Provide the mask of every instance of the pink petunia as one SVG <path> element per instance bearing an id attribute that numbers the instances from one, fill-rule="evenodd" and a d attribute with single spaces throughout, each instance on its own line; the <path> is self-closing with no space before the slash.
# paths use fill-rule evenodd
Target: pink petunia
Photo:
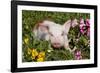
<path id="1" fill-rule="evenodd" d="M 80 18 L 80 27 L 79 25 L 80 29 L 80 31 L 83 35 L 84 34 L 84 30 L 83 27 L 85 26 L 84 21 L 84 19 L 82 18 Z"/>
<path id="2" fill-rule="evenodd" d="M 88 19 L 86 19 L 86 23 L 87 29 L 87 36 L 90 36 L 90 20 Z"/>
<path id="3" fill-rule="evenodd" d="M 86 26 L 90 26 L 90 20 L 88 19 L 86 19 Z"/>
<path id="4" fill-rule="evenodd" d="M 83 34 L 87 34 L 85 35 L 90 36 L 90 20 L 88 19 L 85 20 L 86 22 L 84 24 L 84 19 L 81 17 L 80 20 L 80 24 L 79 28 L 80 26 L 80 32 Z"/>
<path id="5" fill-rule="evenodd" d="M 82 59 L 81 52 L 82 51 L 77 50 L 75 53 L 75 59 L 78 60 Z"/>

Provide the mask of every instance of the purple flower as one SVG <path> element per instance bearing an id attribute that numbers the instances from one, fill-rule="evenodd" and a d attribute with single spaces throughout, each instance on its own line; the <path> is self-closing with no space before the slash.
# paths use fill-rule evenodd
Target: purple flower
<path id="1" fill-rule="evenodd" d="M 81 16 L 80 20 L 80 24 L 84 24 L 84 20 Z"/>
<path id="2" fill-rule="evenodd" d="M 87 36 L 90 36 L 90 20 L 88 19 L 86 19 L 86 23 L 87 29 Z"/>
<path id="3" fill-rule="evenodd" d="M 75 59 L 78 60 L 82 59 L 81 52 L 82 51 L 77 50 L 75 53 Z"/>
<path id="4" fill-rule="evenodd" d="M 84 19 L 82 18 L 80 18 L 80 27 L 79 25 L 80 29 L 80 31 L 83 35 L 84 33 L 84 28 L 85 24 L 84 23 Z"/>
<path id="5" fill-rule="evenodd" d="M 90 26 L 90 20 L 88 19 L 86 19 L 86 26 Z"/>
<path id="6" fill-rule="evenodd" d="M 80 27 L 80 31 L 83 35 L 84 33 L 84 24 L 81 24 Z"/>
<path id="7" fill-rule="evenodd" d="M 90 36 L 90 20 L 87 18 L 85 21 L 87 22 L 84 23 L 84 20 L 81 16 L 80 20 L 80 24 L 79 28 L 80 26 L 80 32 L 83 34 L 87 34 L 85 35 Z"/>

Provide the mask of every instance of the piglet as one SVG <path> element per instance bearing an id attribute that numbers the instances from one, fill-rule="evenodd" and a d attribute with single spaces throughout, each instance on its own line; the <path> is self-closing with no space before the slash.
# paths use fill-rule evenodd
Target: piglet
<path id="1" fill-rule="evenodd" d="M 71 26 L 72 23 L 75 27 L 76 24 L 77 26 L 76 19 L 74 20 L 67 20 L 63 25 L 53 22 L 54 21 L 45 20 L 37 24 L 38 26 L 33 29 L 33 32 L 37 38 L 41 40 L 45 40 L 50 41 L 52 47 L 56 48 L 60 48 L 63 47 L 71 52 L 75 49 L 71 50 L 69 47 L 69 41 L 67 36 Z"/>

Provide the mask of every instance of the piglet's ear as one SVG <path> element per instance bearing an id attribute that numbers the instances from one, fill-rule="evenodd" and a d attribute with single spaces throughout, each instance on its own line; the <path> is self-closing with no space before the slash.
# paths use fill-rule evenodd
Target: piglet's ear
<path id="1" fill-rule="evenodd" d="M 35 25 L 33 29 L 33 31 L 39 29 L 39 27 L 44 27 L 48 28 L 50 26 L 46 23 L 44 22 L 46 21 L 41 21 L 36 24 Z"/>
<path id="2" fill-rule="evenodd" d="M 44 22 L 40 22 L 35 25 L 33 29 L 34 36 L 39 39 L 41 39 L 44 40 L 42 39 L 49 40 L 48 35 L 47 35 L 49 30 L 48 25 L 48 23 L 47 23 L 43 21 Z"/>
<path id="3" fill-rule="evenodd" d="M 78 20 L 77 19 L 73 19 L 71 22 L 71 27 L 73 27 L 73 28 L 78 25 Z"/>
<path id="4" fill-rule="evenodd" d="M 64 23 L 63 28 L 65 33 L 68 34 L 69 30 L 71 26 L 71 20 L 69 20 Z"/>

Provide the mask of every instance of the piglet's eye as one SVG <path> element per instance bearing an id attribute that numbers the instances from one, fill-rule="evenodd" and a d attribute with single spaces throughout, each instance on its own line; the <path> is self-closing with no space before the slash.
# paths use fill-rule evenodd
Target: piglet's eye
<path id="1" fill-rule="evenodd" d="M 64 31 L 61 35 L 62 37 L 64 35 Z"/>

